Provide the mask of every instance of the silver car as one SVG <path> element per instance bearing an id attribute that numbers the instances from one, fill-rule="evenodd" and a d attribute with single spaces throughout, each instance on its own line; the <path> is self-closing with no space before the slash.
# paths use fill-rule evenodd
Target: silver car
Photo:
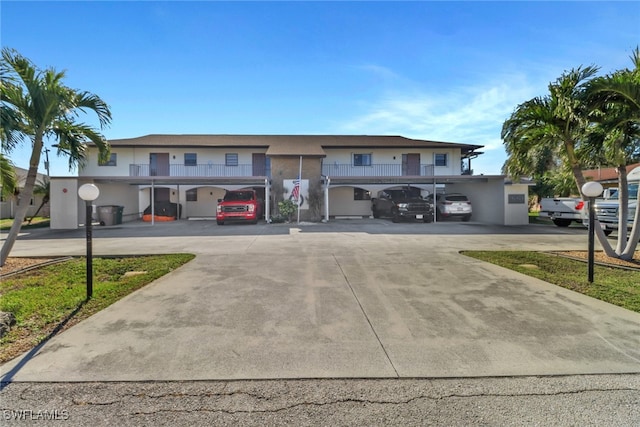
<path id="1" fill-rule="evenodd" d="M 440 220 L 448 218 L 461 218 L 462 221 L 470 221 L 472 214 L 472 207 L 468 197 L 460 193 L 436 194 L 436 219 Z M 433 196 L 431 195 L 427 196 L 427 198 L 433 204 Z"/>

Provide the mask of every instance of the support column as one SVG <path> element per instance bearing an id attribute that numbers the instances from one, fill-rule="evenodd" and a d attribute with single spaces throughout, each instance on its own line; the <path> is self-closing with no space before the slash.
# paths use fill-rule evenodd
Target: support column
<path id="1" fill-rule="evenodd" d="M 324 191 L 324 195 L 325 215 L 324 222 L 329 222 L 329 194 L 330 178 L 326 176 L 326 181 Z"/>
<path id="2" fill-rule="evenodd" d="M 265 181 L 265 219 L 266 223 L 270 223 L 270 183 L 268 178 L 266 178 Z"/>

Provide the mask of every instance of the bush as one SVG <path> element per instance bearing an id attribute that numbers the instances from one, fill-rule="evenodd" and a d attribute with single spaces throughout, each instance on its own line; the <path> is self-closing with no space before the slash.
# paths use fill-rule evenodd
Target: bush
<path id="1" fill-rule="evenodd" d="M 286 217 L 288 221 L 291 221 L 292 217 L 297 211 L 298 207 L 296 203 L 291 200 L 287 199 L 279 202 L 278 207 L 279 212 L 282 216 Z"/>

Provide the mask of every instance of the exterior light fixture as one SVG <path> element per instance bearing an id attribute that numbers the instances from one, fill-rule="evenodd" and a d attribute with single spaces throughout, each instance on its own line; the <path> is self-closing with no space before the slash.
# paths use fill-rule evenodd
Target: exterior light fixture
<path id="1" fill-rule="evenodd" d="M 93 184 L 83 184 L 78 190 L 78 194 L 81 199 L 85 201 L 86 205 L 86 215 L 85 219 L 86 237 L 86 286 L 87 292 L 86 297 L 87 301 L 92 297 L 93 289 L 93 277 L 92 266 L 93 262 L 92 251 L 92 202 L 98 198 L 100 192 L 97 186 Z"/>
<path id="2" fill-rule="evenodd" d="M 589 218 L 588 241 L 588 279 L 589 283 L 592 283 L 594 279 L 594 245 L 595 241 L 594 237 L 595 221 L 595 211 L 594 207 L 595 203 L 595 198 L 602 194 L 603 190 L 603 186 L 599 182 L 591 181 L 584 184 L 581 189 L 583 195 L 589 199 Z"/>

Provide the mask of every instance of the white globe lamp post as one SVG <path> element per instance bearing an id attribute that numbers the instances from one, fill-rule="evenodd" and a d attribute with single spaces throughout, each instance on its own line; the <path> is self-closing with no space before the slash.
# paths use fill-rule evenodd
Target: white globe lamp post
<path id="1" fill-rule="evenodd" d="M 86 282 L 87 292 L 86 297 L 87 301 L 92 297 L 93 289 L 93 278 L 92 265 L 93 261 L 92 256 L 92 202 L 98 198 L 100 193 L 98 187 L 93 184 L 83 184 L 78 190 L 78 194 L 81 199 L 85 201 L 86 207 L 85 227 L 86 229 Z"/>
<path id="2" fill-rule="evenodd" d="M 584 184 L 581 189 L 583 195 L 589 199 L 589 214 L 588 245 L 588 279 L 589 283 L 592 283 L 594 279 L 594 245 L 595 241 L 594 237 L 595 227 L 595 212 L 594 208 L 595 202 L 595 198 L 602 194 L 603 190 L 603 186 L 599 182 L 591 181 Z"/>

